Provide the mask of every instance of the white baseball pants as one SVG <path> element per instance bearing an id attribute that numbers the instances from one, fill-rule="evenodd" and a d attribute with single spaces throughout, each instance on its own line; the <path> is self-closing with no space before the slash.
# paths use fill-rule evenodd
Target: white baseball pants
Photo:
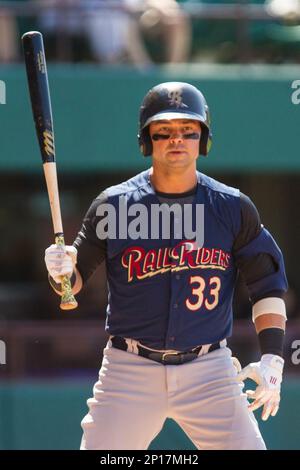
<path id="1" fill-rule="evenodd" d="M 81 450 L 95 449 L 100 450 L 146 450 L 163 427 L 166 418 L 171 418 L 176 421 L 198 449 L 213 450 L 245 449 L 262 450 L 266 448 L 253 413 L 248 411 L 248 402 L 240 384 L 235 381 L 236 371 L 232 363 L 230 348 L 225 347 L 211 352 L 185 364 L 165 366 L 132 353 L 113 348 L 109 341 L 104 351 L 103 361 L 98 380 L 93 388 L 93 397 L 87 401 L 89 411 L 82 421 L 83 434 Z"/>

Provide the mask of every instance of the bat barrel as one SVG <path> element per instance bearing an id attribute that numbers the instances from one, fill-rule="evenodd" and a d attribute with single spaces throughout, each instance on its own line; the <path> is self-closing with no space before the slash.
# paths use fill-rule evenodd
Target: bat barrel
<path id="1" fill-rule="evenodd" d="M 41 33 L 37 31 L 31 31 L 24 34 L 22 38 L 28 82 L 34 119 L 42 157 L 44 163 L 55 161 L 54 136 L 52 113 L 49 89 L 47 70 L 43 41 L 43 37 Z"/>

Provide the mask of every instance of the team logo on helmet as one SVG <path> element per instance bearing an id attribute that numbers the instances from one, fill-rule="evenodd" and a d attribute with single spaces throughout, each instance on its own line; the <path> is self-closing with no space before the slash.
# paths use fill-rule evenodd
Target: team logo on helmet
<path id="1" fill-rule="evenodd" d="M 176 108 L 187 108 L 188 106 L 182 102 L 182 88 L 177 88 L 168 92 L 168 96 L 170 105 L 172 106 L 176 106 Z"/>

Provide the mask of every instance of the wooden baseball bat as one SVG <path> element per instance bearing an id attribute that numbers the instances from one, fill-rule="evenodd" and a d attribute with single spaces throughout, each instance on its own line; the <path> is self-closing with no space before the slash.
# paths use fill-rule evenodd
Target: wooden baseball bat
<path id="1" fill-rule="evenodd" d="M 55 148 L 52 113 L 44 48 L 42 33 L 35 31 L 31 31 L 24 34 L 22 37 L 28 83 L 30 94 L 32 110 L 35 123 L 36 131 L 43 163 L 44 174 L 46 181 L 56 244 L 65 247 L 64 237 L 60 206 L 55 155 Z M 78 304 L 73 295 L 71 287 L 69 276 L 61 276 L 62 294 L 60 308 L 64 310 L 68 310 L 76 308 Z"/>

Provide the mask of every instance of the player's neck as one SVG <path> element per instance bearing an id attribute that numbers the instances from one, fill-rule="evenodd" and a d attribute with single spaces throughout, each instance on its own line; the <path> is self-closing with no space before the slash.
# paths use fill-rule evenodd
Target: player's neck
<path id="1" fill-rule="evenodd" d="M 150 171 L 150 176 L 151 182 L 153 186 L 157 191 L 167 193 L 183 193 L 192 190 L 195 186 L 197 182 L 197 177 L 195 168 L 189 168 L 185 171 L 183 171 L 176 173 L 167 171 L 163 171 L 159 170 L 154 167 L 152 167 Z"/>

